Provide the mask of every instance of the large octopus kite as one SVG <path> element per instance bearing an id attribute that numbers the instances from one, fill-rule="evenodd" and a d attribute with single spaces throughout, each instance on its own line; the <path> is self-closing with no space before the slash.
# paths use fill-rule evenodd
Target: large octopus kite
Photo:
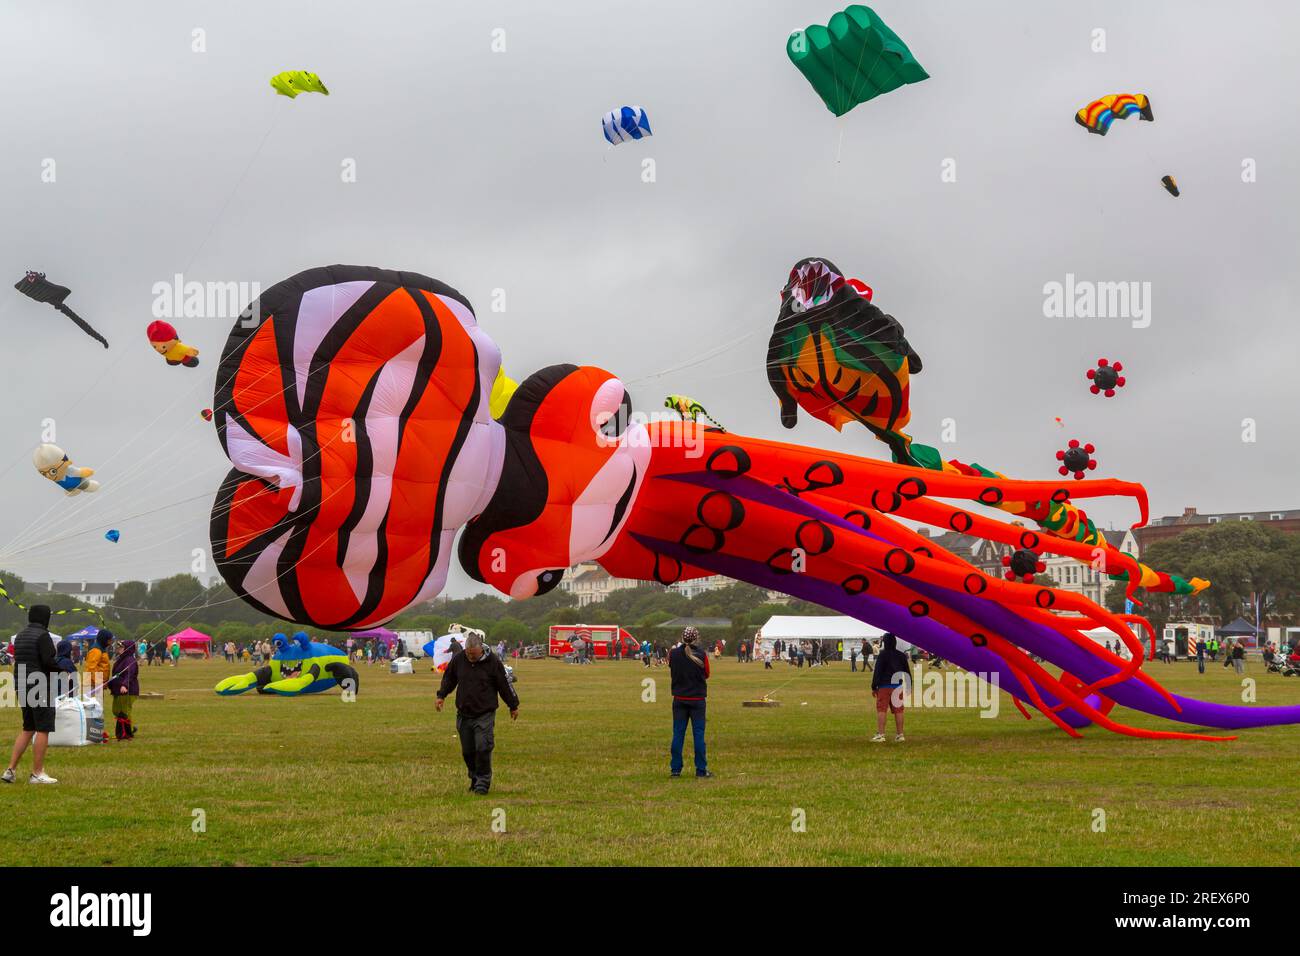
<path id="1" fill-rule="evenodd" d="M 454 536 L 463 527 L 458 556 L 467 572 L 517 600 L 547 592 L 573 563 L 596 560 L 613 575 L 666 583 L 715 573 L 788 593 L 885 628 L 975 673 L 996 678 L 1028 718 L 1031 706 L 1072 736 L 1089 723 L 1136 737 L 1222 739 L 1200 733 L 1134 728 L 1112 718 L 1115 704 L 1199 727 L 1238 728 L 1300 721 L 1300 707 L 1245 707 L 1209 703 L 1170 694 L 1142 670 L 1142 646 L 1128 625 L 1144 619 L 1109 612 L 1078 594 L 986 574 L 903 524 L 903 518 L 1025 549 L 1094 561 L 1098 548 L 1135 598 L 1138 586 L 1196 589 L 1205 585 L 1154 573 L 1108 544 L 1071 501 L 1106 495 L 1131 496 L 1147 520 L 1143 487 L 1119 480 L 1017 481 L 971 466 L 940 462 L 895 429 L 906 423 L 906 403 L 893 403 L 884 429 L 902 461 L 891 463 L 735 435 L 693 422 L 639 420 L 622 381 L 598 367 L 563 365 L 543 369 L 518 384 L 498 420 L 488 408 L 501 357 L 460 293 L 423 275 L 365 267 L 333 266 L 309 270 L 273 286 L 261 296 L 259 322 L 236 325 L 224 349 L 213 408 L 221 441 L 234 467 L 221 486 L 212 513 L 212 540 L 220 571 L 237 594 L 266 612 L 306 625 L 336 629 L 368 629 L 437 594 L 445 584 Z M 1106 650 L 1082 632 L 1107 627 L 1131 650 L 1127 660 Z M 959 502 L 994 506 L 1039 523 L 1038 530 L 988 517 Z M 860 375 L 855 401 L 881 383 Z M 866 298 L 852 283 L 842 283 L 835 294 Z M 892 341 L 909 353 L 899 328 Z"/>

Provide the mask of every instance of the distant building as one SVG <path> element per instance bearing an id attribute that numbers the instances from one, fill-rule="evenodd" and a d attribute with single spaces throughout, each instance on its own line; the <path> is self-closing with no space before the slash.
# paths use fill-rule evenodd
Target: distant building
<path id="1" fill-rule="evenodd" d="M 25 587 L 30 594 L 37 595 L 45 594 L 66 596 L 82 603 L 97 607 L 102 607 L 110 603 L 120 582 L 51 582 L 40 583 L 28 581 Z"/>
<path id="2" fill-rule="evenodd" d="M 925 527 L 918 531 L 925 537 L 929 537 L 935 544 L 971 564 L 980 570 L 995 577 L 1002 577 L 1003 572 L 1002 557 L 1012 553 L 1014 547 L 972 535 L 955 532 L 947 532 L 937 535 L 931 535 Z"/>
<path id="3" fill-rule="evenodd" d="M 1135 531 L 1136 539 L 1140 548 L 1144 551 L 1153 543 L 1175 537 L 1189 529 L 1231 522 L 1256 522 L 1288 532 L 1300 532 L 1300 510 L 1279 510 L 1256 512 L 1241 512 L 1200 514 L 1195 507 L 1187 507 L 1181 516 L 1168 516 L 1151 520 L 1148 525 Z"/>
<path id="4" fill-rule="evenodd" d="M 579 607 L 602 603 L 612 592 L 639 587 L 661 587 L 656 584 L 642 580 L 613 577 L 595 561 L 579 563 L 567 569 L 558 588 L 577 597 Z M 722 575 L 711 575 L 704 577 L 680 581 L 668 586 L 667 590 L 690 599 L 712 591 L 733 586 L 737 581 Z M 770 590 L 765 592 L 767 600 L 776 603 L 788 603 L 789 597 L 782 592 Z"/>
<path id="5" fill-rule="evenodd" d="M 1046 569 L 1043 574 L 1052 578 L 1053 586 L 1065 591 L 1078 593 L 1104 607 L 1105 596 L 1112 587 L 1124 585 L 1110 579 L 1109 574 L 1118 572 L 1119 568 L 1104 569 L 1067 557 L 1055 555 L 1044 555 L 1043 559 Z M 1140 554 L 1138 542 L 1133 532 L 1127 529 L 1122 531 L 1103 530 L 1102 533 L 1109 544 L 1118 550 L 1138 558 Z"/>
<path id="6" fill-rule="evenodd" d="M 577 599 L 579 608 L 604 602 L 610 594 L 616 591 L 643 586 L 644 582 L 632 579 L 615 578 L 595 562 L 584 562 L 567 570 L 560 584 L 560 589 L 573 595 Z"/>
<path id="7" fill-rule="evenodd" d="M 711 575 L 706 577 L 680 581 L 669 586 L 668 590 L 680 594 L 689 599 L 711 591 L 733 586 L 736 582 L 731 578 L 720 575 Z"/>
<path id="8" fill-rule="evenodd" d="M 1044 553 L 1041 559 L 1046 567 L 1042 574 L 1051 578 L 1055 587 L 1081 594 L 1100 604 L 1108 590 L 1117 583 L 1109 579 L 1109 572 L 1091 567 L 1072 558 Z M 949 552 L 967 561 L 981 571 L 996 578 L 1002 578 L 1006 570 L 1002 562 L 1003 556 L 1008 556 L 1016 549 L 1010 545 L 995 542 L 973 535 L 949 532 L 933 536 L 926 534 L 926 529 L 920 529 L 921 533 Z M 1137 558 L 1140 553 L 1138 540 L 1132 531 L 1102 531 L 1109 544 Z"/>

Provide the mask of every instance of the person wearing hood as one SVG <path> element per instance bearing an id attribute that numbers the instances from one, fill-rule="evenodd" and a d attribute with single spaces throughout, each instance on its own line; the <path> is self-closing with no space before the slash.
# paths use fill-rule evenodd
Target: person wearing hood
<path id="1" fill-rule="evenodd" d="M 464 649 L 455 653 L 444 671 L 440 687 L 436 694 L 436 711 L 442 712 L 446 696 L 456 690 L 456 727 L 470 781 L 470 789 L 474 794 L 487 795 L 491 783 L 495 717 L 499 697 L 507 703 L 512 721 L 517 719 L 520 701 L 507 676 L 503 662 L 486 647 L 478 634 L 468 634 L 465 639 Z"/>
<path id="2" fill-rule="evenodd" d="M 56 682 L 56 698 L 76 694 L 77 688 L 77 668 L 73 658 L 73 642 L 67 639 L 61 639 L 56 646 L 55 657 L 55 666 L 58 673 L 58 678 Z"/>
<path id="3" fill-rule="evenodd" d="M 55 645 L 48 628 L 52 610 L 46 605 L 34 605 L 29 609 L 28 623 L 16 636 L 14 643 L 14 672 L 17 689 L 21 696 L 22 730 L 16 739 L 8 766 L 0 777 L 0 782 L 13 784 L 16 779 L 16 767 L 30 745 L 33 751 L 33 769 L 28 782 L 32 784 L 54 784 L 58 781 L 44 772 L 44 762 L 49 736 L 55 726 L 53 683 L 57 671 Z"/>
<path id="4" fill-rule="evenodd" d="M 683 630 L 681 643 L 673 647 L 668 656 L 671 680 L 673 732 L 670 747 L 670 776 L 680 777 L 683 767 L 683 752 L 687 723 L 692 724 L 694 760 L 697 779 L 714 776 L 707 768 L 705 734 L 707 683 L 710 676 L 710 665 L 707 652 L 698 651 L 699 632 L 694 626 L 686 626 Z"/>
<path id="5" fill-rule="evenodd" d="M 112 695 L 112 712 L 116 719 L 115 737 L 119 741 L 133 739 L 137 729 L 132 720 L 132 707 L 139 694 L 137 644 L 133 641 L 128 640 L 120 642 L 118 655 L 113 664 L 111 677 L 106 685 L 108 690 Z"/>
<path id="6" fill-rule="evenodd" d="M 114 635 L 107 628 L 99 630 L 95 640 L 95 644 L 86 655 L 84 670 L 84 682 L 87 694 L 99 693 L 108 680 L 111 672 L 110 650 Z"/>
<path id="7" fill-rule="evenodd" d="M 911 678 L 910 664 L 906 654 L 897 649 L 897 640 L 895 634 L 887 632 L 884 636 L 882 649 L 879 653 L 872 675 L 872 690 L 876 700 L 877 722 L 877 733 L 872 737 L 872 742 L 885 742 L 886 711 L 894 713 L 896 733 L 895 742 L 904 742 L 903 732 L 904 714 L 903 697 Z"/>

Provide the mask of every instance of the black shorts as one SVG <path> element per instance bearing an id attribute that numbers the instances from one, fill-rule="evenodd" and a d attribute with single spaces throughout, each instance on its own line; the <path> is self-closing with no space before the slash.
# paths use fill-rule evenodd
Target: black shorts
<path id="1" fill-rule="evenodd" d="M 50 733 L 55 730 L 55 708 L 47 706 L 24 706 L 22 708 L 22 727 L 24 731 Z"/>

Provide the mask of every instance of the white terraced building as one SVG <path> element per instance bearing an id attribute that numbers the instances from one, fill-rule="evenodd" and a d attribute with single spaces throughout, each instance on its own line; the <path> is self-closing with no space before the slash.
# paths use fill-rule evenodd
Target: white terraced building
<path id="1" fill-rule="evenodd" d="M 88 605 L 102 607 L 111 602 L 120 582 L 59 582 L 53 581 L 41 583 L 28 581 L 25 586 L 29 593 L 35 595 L 45 594 L 66 596 Z"/>

